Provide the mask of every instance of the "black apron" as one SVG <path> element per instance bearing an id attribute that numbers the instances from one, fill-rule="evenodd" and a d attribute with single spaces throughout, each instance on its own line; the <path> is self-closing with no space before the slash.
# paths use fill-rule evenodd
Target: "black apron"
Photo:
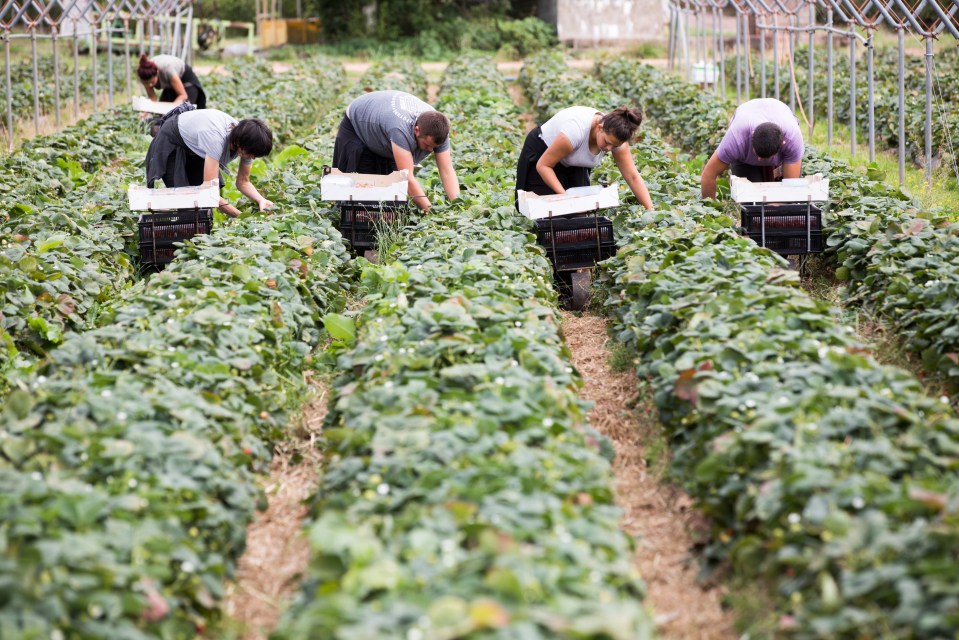
<path id="1" fill-rule="evenodd" d="M 180 77 L 186 91 L 188 97 L 188 101 L 195 105 L 198 109 L 206 109 L 206 95 L 195 73 L 189 65 L 185 65 L 185 69 L 183 73 Z M 164 88 L 159 97 L 159 102 L 172 102 L 176 97 L 176 92 L 171 88 Z"/>
<path id="2" fill-rule="evenodd" d="M 335 139 L 332 163 L 333 167 L 345 173 L 359 173 L 381 175 L 386 175 L 398 169 L 393 157 L 388 158 L 375 154 L 361 141 L 348 117 L 344 116 L 339 126 Z"/>
<path id="3" fill-rule="evenodd" d="M 549 195 L 555 192 L 546 184 L 536 169 L 536 164 L 549 147 L 541 137 L 541 127 L 538 126 L 528 133 L 521 151 L 517 166 L 516 183 L 516 189 L 534 193 L 538 195 Z M 577 187 L 590 186 L 590 169 L 585 167 L 566 166 L 559 162 L 553 169 L 561 185 L 566 189 Z M 518 196 L 514 191 L 514 203 L 518 211 Z"/>
<path id="4" fill-rule="evenodd" d="M 157 134 L 152 141 L 148 149 L 145 162 L 147 188 L 153 188 L 156 179 L 161 179 L 167 188 L 202 185 L 205 159 L 192 152 L 183 140 L 178 128 L 179 112 L 164 120 Z M 222 175 L 220 181 L 223 187 Z"/>

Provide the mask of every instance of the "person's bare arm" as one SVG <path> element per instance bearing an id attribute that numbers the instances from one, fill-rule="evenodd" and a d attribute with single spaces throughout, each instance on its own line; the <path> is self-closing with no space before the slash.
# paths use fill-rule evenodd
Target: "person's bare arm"
<path id="1" fill-rule="evenodd" d="M 219 180 L 219 164 L 218 159 L 211 156 L 206 156 L 204 162 L 203 179 L 205 183 L 211 180 Z M 236 217 L 240 215 L 240 211 L 235 207 L 229 203 L 226 199 L 221 197 L 219 200 L 218 208 L 224 213 L 232 217 Z"/>
<path id="2" fill-rule="evenodd" d="M 188 100 L 188 95 L 184 85 L 180 77 L 175 75 L 171 77 L 171 88 L 176 92 L 176 96 L 173 102 L 175 106 Z"/>
<path id="3" fill-rule="evenodd" d="M 158 98 L 154 90 L 154 85 L 150 82 L 141 80 L 141 84 L 142 84 L 149 100 L 157 102 Z"/>
<path id="4" fill-rule="evenodd" d="M 628 144 L 623 144 L 613 150 L 612 154 L 621 174 L 635 196 L 642 206 L 649 210 L 654 209 L 648 190 L 642 177 L 636 167 Z"/>
<path id="5" fill-rule="evenodd" d="M 542 179 L 555 193 L 560 194 L 565 193 L 565 189 L 556 175 L 554 168 L 561 160 L 573 152 L 573 145 L 565 134 L 560 133 L 539 159 L 536 164 L 536 169 Z"/>
<path id="6" fill-rule="evenodd" d="M 793 163 L 784 164 L 782 168 L 783 172 L 783 179 L 801 178 L 801 166 L 802 162 L 800 161 Z"/>
<path id="7" fill-rule="evenodd" d="M 412 153 L 400 147 L 396 143 L 392 143 L 392 149 L 396 165 L 399 170 L 407 169 L 408 173 L 408 193 L 417 207 L 424 211 L 429 211 L 432 205 L 426 195 L 424 190 L 414 176 L 414 163 Z"/>
<path id="8" fill-rule="evenodd" d="M 704 198 L 716 198 L 716 185 L 719 175 L 728 169 L 729 165 L 719 159 L 718 155 L 718 151 L 715 151 L 705 165 L 701 174 L 701 196 Z"/>
<path id="9" fill-rule="evenodd" d="M 435 153 L 436 162 L 447 199 L 452 200 L 458 197 L 460 193 L 459 182 L 451 158 L 451 153 L 449 149 Z"/>
<path id="10" fill-rule="evenodd" d="M 263 211 L 272 207 L 273 203 L 261 195 L 249 179 L 251 168 L 251 164 L 243 164 L 242 161 L 237 171 L 236 182 L 236 186 L 239 191 L 257 205 L 259 210 Z"/>

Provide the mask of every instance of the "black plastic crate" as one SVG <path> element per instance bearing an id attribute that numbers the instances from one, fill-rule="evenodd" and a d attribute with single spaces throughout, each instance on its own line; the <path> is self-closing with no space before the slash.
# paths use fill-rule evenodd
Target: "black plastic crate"
<path id="1" fill-rule="evenodd" d="M 340 221 L 340 232 L 350 243 L 354 249 L 371 249 L 377 247 L 376 238 L 377 227 L 384 225 L 405 224 L 408 208 L 405 202 L 373 202 L 345 201 L 340 203 L 341 216 Z"/>
<path id="2" fill-rule="evenodd" d="M 540 219 L 535 222 L 537 231 L 537 242 L 547 250 L 547 255 L 553 263 L 555 271 L 573 270 L 593 267 L 596 263 L 611 257 L 615 252 L 615 244 L 612 223 L 607 217 L 587 216 L 578 218 L 548 219 Z"/>
<path id="3" fill-rule="evenodd" d="M 140 214 L 138 221 L 139 246 L 141 262 L 152 264 L 165 264 L 171 262 L 176 248 L 175 243 L 182 242 L 196 235 L 209 233 L 212 228 L 212 208 L 188 209 L 157 211 Z"/>
<path id="4" fill-rule="evenodd" d="M 769 203 L 741 205 L 742 223 L 743 232 L 758 244 L 783 255 L 800 255 L 823 252 L 822 219 L 822 211 L 815 205 L 804 203 Z"/>

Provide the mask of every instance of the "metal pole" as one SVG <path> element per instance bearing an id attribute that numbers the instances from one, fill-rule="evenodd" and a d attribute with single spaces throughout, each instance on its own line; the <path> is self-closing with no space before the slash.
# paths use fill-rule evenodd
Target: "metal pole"
<path id="1" fill-rule="evenodd" d="M 749 14 L 743 13 L 743 19 L 745 24 L 744 33 L 744 46 L 745 68 L 745 78 L 744 97 L 746 101 L 750 101 L 751 63 L 750 56 L 751 44 L 750 40 L 751 36 L 749 25 Z"/>
<path id="2" fill-rule="evenodd" d="M 851 23 L 849 41 L 850 61 L 850 132 L 850 153 L 854 157 L 856 153 L 857 135 L 857 120 L 856 65 L 855 50 L 856 46 L 855 29 Z"/>
<path id="3" fill-rule="evenodd" d="M 723 17 L 721 12 L 717 10 L 719 46 L 719 53 L 720 77 L 719 75 L 720 93 L 721 97 L 725 98 L 726 93 L 725 88 L 725 45 L 723 27 Z"/>
<path id="4" fill-rule="evenodd" d="M 736 104 L 742 104 L 743 100 L 742 95 L 742 57 L 740 54 L 741 49 L 740 40 L 741 38 L 740 33 L 742 30 L 742 20 L 738 19 L 741 17 L 737 12 L 736 17 Z"/>
<path id="5" fill-rule="evenodd" d="M 61 88 L 59 68 L 58 39 L 58 29 L 59 25 L 54 25 L 51 30 L 53 62 L 54 72 L 54 92 L 55 118 L 56 128 L 59 130 L 61 126 L 61 109 L 60 90 Z"/>
<path id="6" fill-rule="evenodd" d="M 691 77 L 690 35 L 688 25 L 688 13 L 683 13 L 682 23 L 683 43 L 683 50 L 685 66 L 685 76 L 688 81 Z"/>
<path id="7" fill-rule="evenodd" d="M 108 83 L 108 106 L 112 108 L 114 105 L 114 88 L 113 65 L 113 48 L 112 44 L 113 32 L 113 19 L 108 19 L 107 37 Z"/>
<path id="8" fill-rule="evenodd" d="M 93 112 L 97 112 L 98 108 L 98 87 L 97 42 L 99 27 L 99 20 L 91 21 L 91 56 L 92 78 Z"/>
<path id="9" fill-rule="evenodd" d="M 39 122 L 40 118 L 39 99 L 39 72 L 38 68 L 37 35 L 35 25 L 29 26 L 30 32 L 32 59 L 33 91 L 33 111 L 35 135 L 39 135 Z"/>
<path id="10" fill-rule="evenodd" d="M 672 71 L 674 68 L 675 41 L 676 35 L 676 10 L 674 5 L 670 4 L 670 20 L 668 46 L 668 68 Z"/>
<path id="11" fill-rule="evenodd" d="M 719 48 L 721 45 L 721 35 L 719 32 L 719 23 L 717 10 L 714 6 L 712 11 L 713 17 L 713 37 L 712 60 L 712 67 L 710 71 L 713 78 L 713 85 L 714 93 L 720 95 L 720 88 L 718 74 L 717 72 L 719 67 L 717 58 L 719 54 Z"/>
<path id="12" fill-rule="evenodd" d="M 904 186 L 905 182 L 905 118 L 904 95 L 904 50 L 905 48 L 904 37 L 905 30 L 903 25 L 899 25 L 897 29 L 898 37 L 898 124 L 899 158 L 899 178 L 900 186 Z"/>
<path id="13" fill-rule="evenodd" d="M 10 34 L 9 30 L 5 30 L 3 34 L 5 61 L 6 96 L 8 149 L 12 151 L 14 147 L 13 111 L 12 96 L 11 59 L 10 44 Z"/>
<path id="14" fill-rule="evenodd" d="M 789 108 L 796 114 L 796 75 L 795 71 L 791 71 L 789 75 Z M 789 69 L 796 69 L 796 38 L 792 36 L 787 32 L 789 39 Z M 787 17 L 786 24 L 792 25 L 792 19 Z M 797 16 L 796 21 L 796 26 L 799 27 L 799 19 Z"/>
<path id="15" fill-rule="evenodd" d="M 779 46 L 779 35 L 778 30 L 773 30 L 773 47 L 774 69 L 774 81 L 775 85 L 774 90 L 774 96 L 776 100 L 781 100 L 780 83 L 780 78 L 779 67 L 780 63 Z M 774 28 L 778 27 L 775 15 L 774 14 L 773 21 Z"/>
<path id="16" fill-rule="evenodd" d="M 133 98 L 132 85 L 132 67 L 130 57 L 129 21 L 129 18 L 124 18 L 123 22 L 124 28 L 124 55 L 126 71 L 127 97 L 127 101 Z"/>
<path id="17" fill-rule="evenodd" d="M 869 138 L 869 158 L 870 162 L 875 162 L 875 106 L 874 83 L 874 59 L 873 32 L 870 31 L 867 43 L 867 67 L 868 89 L 868 116 Z"/>
<path id="18" fill-rule="evenodd" d="M 766 36 L 764 28 L 760 26 L 759 29 L 759 54 L 760 80 L 761 90 L 760 94 L 762 98 L 766 98 L 766 71 L 765 48 L 765 44 Z M 763 23 L 765 23 L 766 16 L 764 14 L 763 19 Z M 775 61 L 775 50 L 773 57 Z"/>
<path id="19" fill-rule="evenodd" d="M 931 130 L 932 122 L 932 98 L 933 76 L 933 41 L 932 36 L 927 34 L 925 37 L 926 45 L 926 51 L 925 55 L 926 63 L 926 92 L 925 115 L 925 144 L 926 176 L 927 186 L 931 186 L 932 178 L 932 134 Z"/>
<path id="20" fill-rule="evenodd" d="M 808 67 L 807 80 L 808 108 L 807 106 L 808 126 L 808 135 L 811 140 L 814 132 L 815 111 L 814 108 L 814 41 L 815 17 L 816 7 L 815 3 L 810 2 L 809 21 L 810 30 L 807 57 Z"/>
<path id="21" fill-rule="evenodd" d="M 74 19 L 73 42 L 73 59 L 74 81 L 74 118 L 78 120 L 80 118 L 79 75 L 79 37 L 77 24 L 78 20 Z"/>
<path id="22" fill-rule="evenodd" d="M 833 36 L 831 30 L 827 32 L 827 131 L 827 146 L 832 146 L 833 142 Z M 827 24 L 832 28 L 832 10 L 827 10 Z"/>

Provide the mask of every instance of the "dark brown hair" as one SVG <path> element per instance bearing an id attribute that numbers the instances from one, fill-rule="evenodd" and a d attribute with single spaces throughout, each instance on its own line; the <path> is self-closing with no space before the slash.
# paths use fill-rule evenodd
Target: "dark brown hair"
<path id="1" fill-rule="evenodd" d="M 434 110 L 422 112 L 416 119 L 415 125 L 419 127 L 420 135 L 432 137 L 434 143 L 438 146 L 443 144 L 446 140 L 449 134 L 450 126 L 448 118 L 443 114 Z"/>
<path id="2" fill-rule="evenodd" d="M 765 159 L 770 158 L 780 151 L 784 143 L 784 137 L 783 132 L 779 125 L 771 122 L 765 122 L 756 127 L 753 133 L 751 141 L 754 150 L 760 159 Z"/>
<path id="3" fill-rule="evenodd" d="M 240 150 L 259 158 L 269 155 L 272 150 L 273 142 L 273 135 L 268 126 L 261 120 L 256 117 L 239 121 L 229 133 L 229 140 L 230 148 L 234 151 Z"/>
<path id="4" fill-rule="evenodd" d="M 138 77 L 142 80 L 148 80 L 158 75 L 158 66 L 148 58 L 147 54 L 141 54 L 141 55 L 137 72 Z"/>
<path id="5" fill-rule="evenodd" d="M 627 143 L 632 140 L 636 132 L 639 128 L 643 119 L 643 114 L 640 109 L 621 106 L 604 115 L 601 121 L 602 130 L 617 139 Z"/>

